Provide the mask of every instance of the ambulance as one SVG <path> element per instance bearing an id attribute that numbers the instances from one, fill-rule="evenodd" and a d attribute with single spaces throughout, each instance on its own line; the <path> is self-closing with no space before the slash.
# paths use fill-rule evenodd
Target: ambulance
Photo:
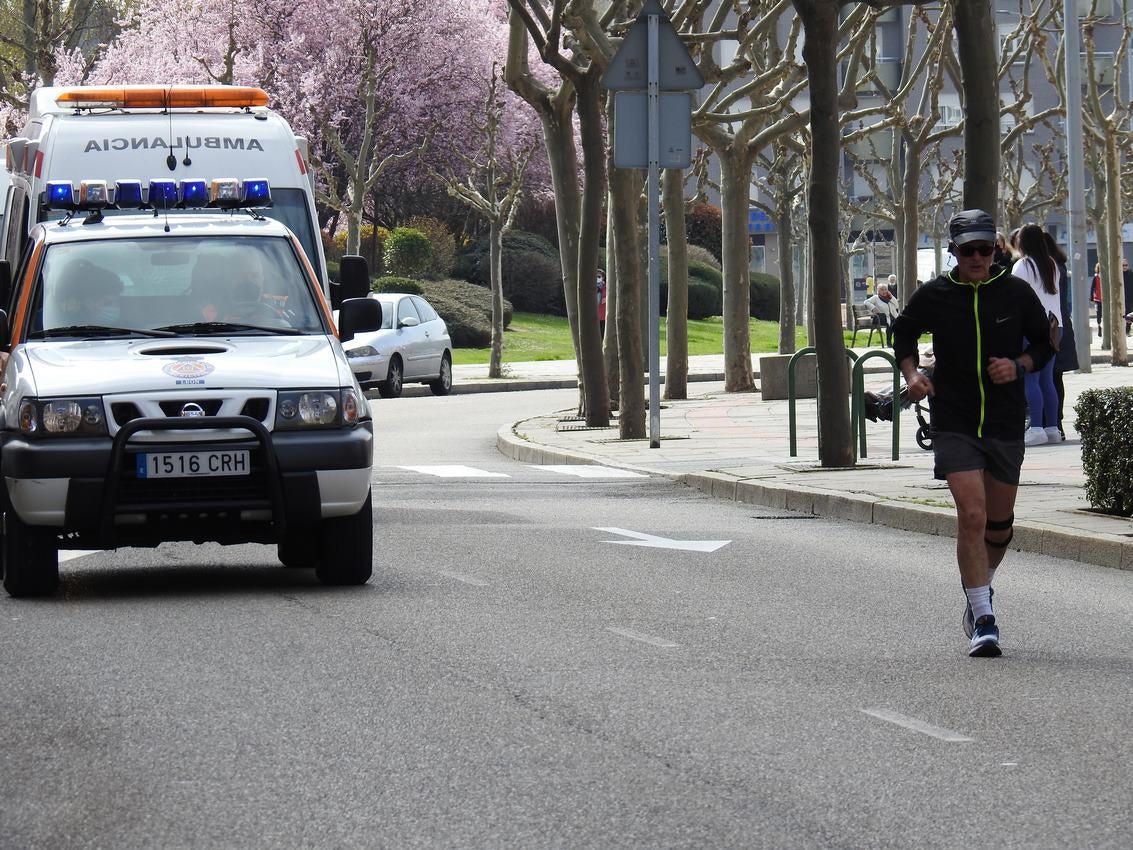
<path id="1" fill-rule="evenodd" d="M 298 238 L 325 292 L 330 294 L 307 156 L 308 145 L 280 115 L 268 108 L 268 94 L 258 87 L 202 86 L 41 87 L 32 93 L 26 127 L 5 145 L 5 162 L 10 182 L 3 201 L 4 219 L 0 234 L 0 257 L 17 265 L 32 227 L 41 221 L 61 218 L 62 212 L 49 210 L 44 191 L 50 181 L 69 181 L 75 185 L 94 173 L 113 187 L 118 179 L 211 179 L 222 177 L 267 179 L 272 187 L 273 206 L 264 214 L 285 224 Z"/>
<path id="2" fill-rule="evenodd" d="M 296 234 L 265 215 L 275 190 L 265 180 L 123 179 L 48 182 L 42 211 L 49 220 L 34 224 L 18 265 L 0 259 L 0 575 L 10 596 L 51 595 L 59 584 L 59 551 L 151 547 L 170 541 L 274 544 L 284 567 L 310 567 L 325 585 L 360 585 L 371 577 L 373 538 L 371 487 L 374 429 L 370 409 L 340 343 L 381 326 L 381 304 L 365 296 L 370 278 L 363 257 L 344 259 L 341 304 L 336 328 L 328 301 Z"/>

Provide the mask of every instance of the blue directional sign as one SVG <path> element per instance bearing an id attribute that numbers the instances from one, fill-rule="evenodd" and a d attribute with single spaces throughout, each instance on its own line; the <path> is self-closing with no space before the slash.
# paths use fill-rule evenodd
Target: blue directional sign
<path id="1" fill-rule="evenodd" d="M 748 228 L 749 234 L 763 234 L 775 232 L 775 223 L 764 211 L 757 209 L 749 209 Z"/>

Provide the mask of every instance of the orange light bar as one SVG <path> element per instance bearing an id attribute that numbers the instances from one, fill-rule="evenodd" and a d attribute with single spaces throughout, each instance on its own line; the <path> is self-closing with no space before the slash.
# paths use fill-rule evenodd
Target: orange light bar
<path id="1" fill-rule="evenodd" d="M 226 107 L 239 108 L 268 105 L 269 99 L 267 93 L 260 88 L 236 86 L 169 86 L 163 87 L 115 88 L 81 88 L 65 90 L 55 99 L 59 106 L 79 108 L 173 108 Z"/>

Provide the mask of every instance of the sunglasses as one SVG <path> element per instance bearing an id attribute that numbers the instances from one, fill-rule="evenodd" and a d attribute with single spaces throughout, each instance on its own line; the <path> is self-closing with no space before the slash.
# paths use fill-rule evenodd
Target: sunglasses
<path id="1" fill-rule="evenodd" d="M 970 245 L 957 246 L 958 253 L 963 257 L 967 258 L 978 254 L 983 257 L 990 257 L 994 252 L 994 246 L 986 245 L 976 246 Z"/>

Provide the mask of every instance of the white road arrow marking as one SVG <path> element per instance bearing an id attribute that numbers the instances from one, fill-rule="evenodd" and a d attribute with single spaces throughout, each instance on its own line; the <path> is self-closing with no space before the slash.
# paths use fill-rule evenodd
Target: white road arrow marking
<path id="1" fill-rule="evenodd" d="M 868 715 L 899 726 L 943 741 L 956 743 L 967 742 L 974 742 L 972 738 L 949 729 L 935 726 L 917 718 L 910 717 L 884 708 L 864 708 L 859 710 Z"/>
<path id="2" fill-rule="evenodd" d="M 623 545 L 670 549 L 708 553 L 713 552 L 729 544 L 731 540 L 678 540 L 612 527 L 594 527 L 593 530 L 610 533 L 632 538 L 632 540 L 608 540 L 603 542 Z"/>

